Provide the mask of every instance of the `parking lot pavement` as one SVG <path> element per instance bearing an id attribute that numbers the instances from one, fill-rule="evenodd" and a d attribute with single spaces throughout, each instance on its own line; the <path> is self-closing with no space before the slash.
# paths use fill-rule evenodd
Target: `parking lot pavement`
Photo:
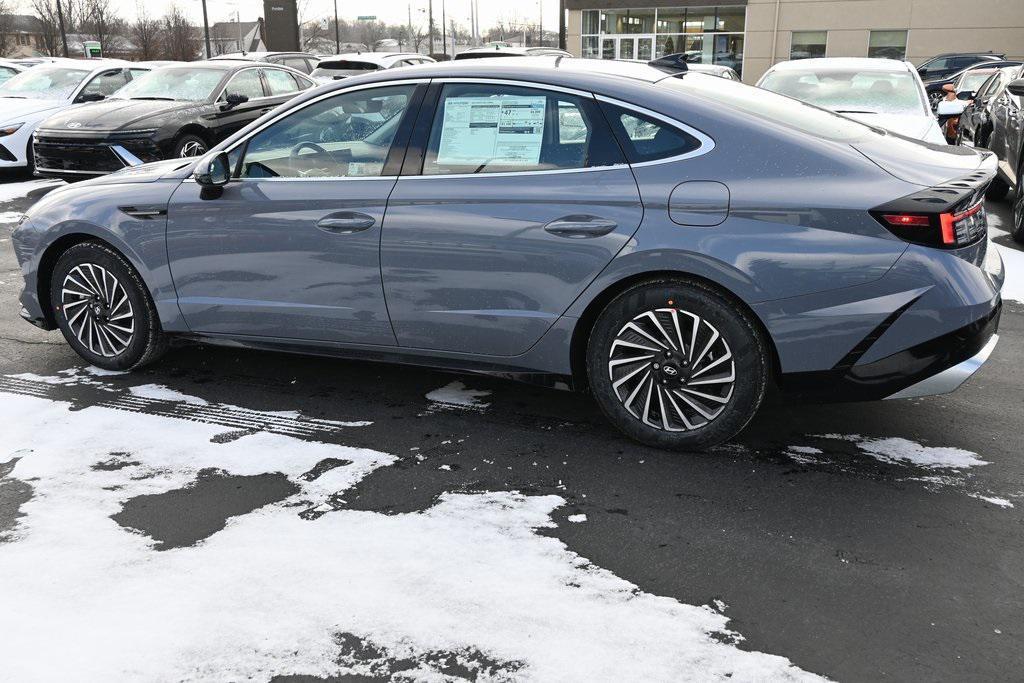
<path id="1" fill-rule="evenodd" d="M 39 331 L 19 320 L 15 301 L 21 284 L 8 236 L 13 221 L 32 201 L 9 184 L 0 184 L 0 584 L 0 657 L 13 680 L 74 678 L 352 680 L 340 676 L 604 680 L 803 679 L 815 674 L 839 680 L 990 680 L 1014 678 L 1024 665 L 1024 462 L 1020 424 L 1024 418 L 1024 303 L 1007 300 L 998 346 L 988 364 L 955 394 L 925 399 L 842 405 L 768 405 L 737 440 L 706 454 L 668 453 L 639 446 L 615 433 L 586 397 L 483 377 L 453 375 L 407 367 L 201 347 L 177 348 L 156 366 L 131 375 L 87 369 L 57 334 Z M 1006 204 L 991 204 L 992 232 L 1020 293 L 1024 254 L 999 227 L 1010 221 Z"/>

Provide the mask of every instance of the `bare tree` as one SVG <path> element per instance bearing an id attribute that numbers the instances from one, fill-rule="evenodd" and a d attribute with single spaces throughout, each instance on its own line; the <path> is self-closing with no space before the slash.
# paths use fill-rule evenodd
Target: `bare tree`
<path id="1" fill-rule="evenodd" d="M 48 55 L 54 56 L 62 54 L 62 48 L 59 30 L 58 15 L 55 0 L 32 0 L 31 8 L 40 23 L 40 31 L 42 36 L 43 50 Z"/>
<path id="2" fill-rule="evenodd" d="M 388 36 L 388 30 L 386 24 L 380 21 L 364 21 L 360 23 L 360 42 L 364 43 L 370 50 L 374 49 L 377 42 Z"/>
<path id="3" fill-rule="evenodd" d="M 0 56 L 6 56 L 11 46 L 9 44 L 9 36 L 12 32 L 12 20 L 11 15 L 12 7 L 7 0 L 0 0 Z"/>
<path id="4" fill-rule="evenodd" d="M 172 4 L 162 19 L 164 35 L 163 46 L 163 56 L 168 59 L 178 61 L 191 61 L 195 59 L 199 50 L 199 41 L 194 29 L 185 14 L 176 4 Z"/>
<path id="5" fill-rule="evenodd" d="M 116 11 L 111 8 L 111 0 L 84 0 L 80 6 L 80 31 L 90 39 L 98 41 L 104 53 L 115 53 L 124 47 L 121 38 L 118 34 L 119 29 L 124 30 L 124 21 L 117 16 Z"/>
<path id="6" fill-rule="evenodd" d="M 140 0 L 136 6 L 136 19 L 129 27 L 129 36 L 138 49 L 138 55 L 143 60 L 152 60 L 159 54 L 161 46 L 160 36 L 162 27 L 161 21 L 149 15 L 145 3 Z"/>

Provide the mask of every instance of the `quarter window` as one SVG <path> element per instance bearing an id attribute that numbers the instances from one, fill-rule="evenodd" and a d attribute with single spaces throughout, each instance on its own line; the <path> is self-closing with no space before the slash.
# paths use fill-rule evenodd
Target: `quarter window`
<path id="1" fill-rule="evenodd" d="M 228 95 L 237 95 L 244 96 L 251 100 L 264 97 L 263 86 L 257 69 L 251 68 L 240 72 L 233 77 L 226 87 L 222 99 L 226 99 Z"/>
<path id="2" fill-rule="evenodd" d="M 694 137 L 666 123 L 640 113 L 608 103 L 601 103 L 603 108 L 628 159 L 632 163 L 651 161 L 677 156 L 699 149 L 701 142 Z"/>
<path id="3" fill-rule="evenodd" d="M 345 93 L 307 106 L 276 122 L 252 137 L 246 146 L 239 173 L 242 178 L 326 178 L 371 177 L 382 175 L 390 148 L 414 90 L 414 84 Z"/>
<path id="4" fill-rule="evenodd" d="M 467 84 L 449 84 L 444 87 L 435 115 L 423 169 L 425 175 L 573 169 L 622 163 L 621 152 L 616 148 L 592 103 L 576 96 L 523 87 Z"/>
<path id="5" fill-rule="evenodd" d="M 298 70 L 304 73 L 309 73 L 311 70 L 307 61 L 302 58 L 287 58 L 282 61 L 285 65 Z"/>

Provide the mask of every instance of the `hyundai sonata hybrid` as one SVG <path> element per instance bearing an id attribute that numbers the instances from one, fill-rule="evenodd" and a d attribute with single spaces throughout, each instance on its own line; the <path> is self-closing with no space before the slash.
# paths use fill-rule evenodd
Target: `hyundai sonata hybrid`
<path id="1" fill-rule="evenodd" d="M 133 369 L 157 359 L 173 339 L 400 362 L 506 376 L 589 390 L 614 425 L 640 442 L 668 448 L 703 448 L 734 436 L 752 419 L 770 384 L 794 395 L 852 400 L 910 397 L 953 391 L 983 363 L 996 345 L 1004 267 L 987 240 L 983 193 L 995 174 L 995 160 L 988 152 L 919 143 L 777 94 L 695 72 L 673 77 L 645 65 L 534 57 L 415 66 L 345 79 L 304 93 L 197 158 L 160 161 L 53 191 L 30 209 L 12 237 L 25 280 L 22 316 L 43 329 L 58 328 L 84 360 L 107 369 Z"/>

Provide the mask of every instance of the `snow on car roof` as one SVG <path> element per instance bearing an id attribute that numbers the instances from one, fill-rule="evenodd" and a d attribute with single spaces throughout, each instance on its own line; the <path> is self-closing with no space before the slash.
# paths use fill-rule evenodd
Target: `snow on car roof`
<path id="1" fill-rule="evenodd" d="M 794 60 L 781 62 L 771 67 L 770 71 L 807 70 L 819 71 L 838 70 L 846 71 L 850 70 L 867 71 L 907 71 L 911 68 L 905 61 L 883 58 L 829 58 L 825 57 Z"/>

